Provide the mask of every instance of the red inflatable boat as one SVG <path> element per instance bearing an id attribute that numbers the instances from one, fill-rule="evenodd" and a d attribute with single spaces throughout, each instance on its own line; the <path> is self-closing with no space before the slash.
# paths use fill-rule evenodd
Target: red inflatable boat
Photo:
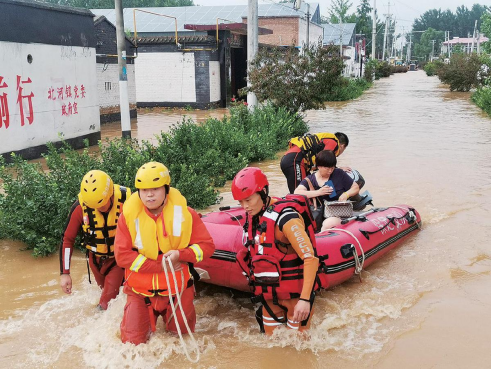
<path id="1" fill-rule="evenodd" d="M 317 254 L 329 256 L 323 262 L 322 272 L 320 278 L 323 288 L 328 288 L 348 280 L 352 275 L 360 273 L 362 269 L 368 266 L 401 243 L 406 238 L 416 231 L 420 229 L 421 219 L 417 211 L 411 207 L 404 205 L 400 205 L 384 208 L 374 208 L 345 220 L 341 226 L 316 234 Z M 243 291 L 250 291 L 246 279 L 236 261 L 236 253 L 243 248 L 243 226 L 245 219 L 245 211 L 239 207 L 235 208 L 226 207 L 217 212 L 212 212 L 203 216 L 202 219 L 214 240 L 216 249 L 212 257 L 196 264 L 197 268 L 202 269 L 202 281 Z"/>

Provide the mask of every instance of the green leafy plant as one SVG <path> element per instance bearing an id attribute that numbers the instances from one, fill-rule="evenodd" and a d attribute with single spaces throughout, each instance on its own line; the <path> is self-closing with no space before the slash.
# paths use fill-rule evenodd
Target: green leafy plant
<path id="1" fill-rule="evenodd" d="M 268 101 L 277 107 L 282 107 L 293 113 L 310 109 L 324 109 L 324 102 L 323 95 L 330 92 L 335 88 L 343 83 L 342 73 L 343 69 L 343 62 L 336 47 L 323 47 L 321 42 L 317 45 L 312 45 L 304 49 L 301 53 L 294 46 L 286 49 L 261 49 L 251 66 L 249 75 L 251 86 L 244 91 L 254 91 L 259 101 Z"/>
<path id="2" fill-rule="evenodd" d="M 490 61 L 488 67 L 483 58 L 475 53 L 470 55 L 466 54 L 452 54 L 449 64 L 444 64 L 437 72 L 439 79 L 444 83 L 449 85 L 451 91 L 455 91 L 466 92 L 473 88 L 477 88 L 486 85 L 489 80 L 490 82 Z"/>
<path id="3" fill-rule="evenodd" d="M 277 152 L 285 148 L 290 138 L 305 133 L 308 128 L 300 115 L 291 113 L 286 109 L 267 104 L 250 112 L 246 106 L 241 104 L 231 109 L 230 115 L 220 119 L 210 118 L 200 125 L 186 118 L 167 133 L 159 134 L 157 144 L 120 138 L 99 143 L 99 152 L 91 152 L 87 147 L 82 150 L 73 150 L 65 143 L 60 150 L 49 144 L 49 151 L 45 156 L 47 169 L 42 168 L 40 164 L 26 161 L 14 154 L 11 164 L 6 164 L 4 159 L 0 157 L 0 179 L 3 184 L 0 193 L 0 238 L 21 240 L 38 256 L 49 255 L 57 250 L 71 205 L 76 200 L 82 178 L 90 169 L 100 169 L 106 171 L 115 183 L 129 187 L 133 190 L 136 170 L 144 163 L 153 160 L 162 162 L 169 168 L 171 175 L 171 185 L 179 189 L 187 199 L 190 206 L 200 210 L 219 201 L 218 188 L 250 162 L 273 158 Z"/>

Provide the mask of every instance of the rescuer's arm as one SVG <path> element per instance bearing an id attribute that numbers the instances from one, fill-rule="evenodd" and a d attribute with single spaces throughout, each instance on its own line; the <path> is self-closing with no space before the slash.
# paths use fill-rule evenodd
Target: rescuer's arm
<path id="1" fill-rule="evenodd" d="M 163 270 L 161 263 L 162 255 L 158 256 L 157 260 L 149 259 L 136 251 L 133 247 L 132 239 L 123 214 L 121 214 L 118 220 L 116 234 L 114 244 L 114 252 L 116 261 L 119 266 L 123 268 L 128 269 L 133 272 L 144 273 L 157 273 Z"/>
<path id="2" fill-rule="evenodd" d="M 165 254 L 164 257 L 170 257 L 175 269 L 180 267 L 179 263 L 188 262 L 195 264 L 211 256 L 215 250 L 215 246 L 213 240 L 203 222 L 197 213 L 189 207 L 188 208 L 192 216 L 192 231 L 190 241 L 190 245 L 186 248 L 178 250 L 172 250 Z"/>
<path id="3" fill-rule="evenodd" d="M 83 220 L 82 209 L 77 200 L 72 206 L 69 213 L 59 250 L 60 270 L 60 286 L 63 292 L 70 294 L 72 290 L 72 280 L 70 274 L 70 268 L 71 258 L 76 237 L 81 227 Z"/>
<path id="4" fill-rule="evenodd" d="M 304 221 L 298 216 L 297 218 L 293 218 L 286 221 L 281 230 L 295 251 L 304 262 L 303 281 L 303 286 L 300 298 L 294 309 L 293 321 L 301 321 L 308 318 L 310 310 L 310 300 L 316 275 L 318 269 L 319 261 L 315 256 L 313 247 L 309 237 L 305 230 Z"/>

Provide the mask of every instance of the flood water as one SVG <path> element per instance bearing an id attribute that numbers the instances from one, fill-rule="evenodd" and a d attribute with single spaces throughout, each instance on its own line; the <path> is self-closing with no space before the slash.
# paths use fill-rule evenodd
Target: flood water
<path id="1" fill-rule="evenodd" d="M 74 255 L 72 274 L 74 285 L 72 296 L 64 295 L 59 288 L 58 256 L 34 260 L 19 243 L 6 240 L 0 241 L 4 261 L 0 273 L 0 367 L 101 368 L 228 368 L 232 367 L 267 368 L 490 368 L 491 287 L 490 264 L 491 219 L 491 172 L 490 119 L 471 103 L 467 93 L 450 93 L 436 78 L 419 71 L 397 75 L 375 82 L 374 87 L 356 101 L 327 104 L 326 110 L 306 112 L 311 132 L 344 132 L 350 137 L 350 146 L 339 159 L 339 165 L 355 167 L 363 174 L 376 206 L 410 204 L 419 211 L 423 220 L 423 230 L 363 272 L 362 284 L 357 277 L 317 297 L 311 331 L 305 340 L 280 329 L 272 339 L 259 335 L 251 305 L 246 296 L 215 287 L 200 285 L 195 303 L 198 317 L 195 336 L 200 345 L 201 361 L 191 365 L 186 359 L 177 337 L 164 333 L 161 322 L 148 344 L 137 346 L 120 343 L 119 328 L 126 296 L 120 295 L 104 313 L 94 310 L 100 296 L 97 286 L 88 284 L 84 254 Z M 201 120 L 210 114 L 221 117 L 226 110 L 207 112 L 162 111 L 144 112 L 132 124 L 132 135 L 140 139 L 152 139 L 153 135 L 182 119 L 182 113 Z M 284 195 L 287 191 L 277 160 L 256 163 L 268 174 L 272 195 Z M 118 135 L 119 124 L 102 126 L 103 137 Z M 222 192 L 222 205 L 234 205 L 227 183 Z"/>

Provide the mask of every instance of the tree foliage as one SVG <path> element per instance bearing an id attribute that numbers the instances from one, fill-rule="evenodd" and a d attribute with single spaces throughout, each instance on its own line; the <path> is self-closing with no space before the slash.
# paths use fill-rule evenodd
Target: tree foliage
<path id="1" fill-rule="evenodd" d="M 169 7 L 192 6 L 194 5 L 193 0 L 122 0 L 122 4 L 124 8 L 147 7 Z M 45 2 L 53 4 L 82 8 L 93 9 L 111 9 L 115 7 L 114 0 L 42 0 Z"/>
<path id="2" fill-rule="evenodd" d="M 413 54 L 417 56 L 425 56 L 426 58 L 430 56 L 432 52 L 433 46 L 432 40 L 435 40 L 434 49 L 434 56 L 440 53 L 440 46 L 445 39 L 444 31 L 438 31 L 432 28 L 429 28 L 424 32 L 420 38 L 420 41 L 414 44 Z"/>
<path id="3" fill-rule="evenodd" d="M 478 20 L 478 26 L 480 29 L 481 21 L 481 17 L 485 12 L 490 12 L 490 8 L 484 5 L 474 4 L 471 9 L 469 9 L 463 5 L 457 8 L 455 14 L 450 10 L 432 9 L 427 11 L 415 20 L 412 27 L 414 31 L 424 31 L 430 28 L 440 31 L 450 31 L 450 37 L 467 37 L 473 34 L 475 20 Z M 421 37 L 419 33 L 414 33 L 414 41 L 418 42 Z"/>
<path id="4" fill-rule="evenodd" d="M 331 4 L 328 10 L 329 18 L 331 23 L 356 23 L 356 14 L 347 14 L 352 4 L 349 0 L 331 0 Z"/>
<path id="5" fill-rule="evenodd" d="M 338 47 L 322 47 L 321 42 L 318 45 L 311 45 L 301 53 L 294 47 L 286 49 L 261 49 L 252 64 L 249 75 L 251 85 L 249 90 L 255 93 L 259 101 L 271 101 L 276 107 L 283 107 L 292 112 L 304 111 L 310 109 L 324 108 L 323 95 L 342 84 L 343 61 L 339 55 Z"/>
<path id="6" fill-rule="evenodd" d="M 469 91 L 473 88 L 478 88 L 485 85 L 490 84 L 490 61 L 486 64 L 484 58 L 474 53 L 469 55 L 461 53 L 463 54 L 452 54 L 449 64 L 443 64 L 442 68 L 438 69 L 437 74 L 441 82 L 449 85 L 451 91 L 455 91 L 464 92 Z"/>
<path id="7" fill-rule="evenodd" d="M 490 54 L 491 52 L 491 14 L 489 10 L 488 12 L 484 13 L 481 18 L 481 23 L 480 30 L 489 40 L 481 45 L 481 46 L 486 53 Z"/>

